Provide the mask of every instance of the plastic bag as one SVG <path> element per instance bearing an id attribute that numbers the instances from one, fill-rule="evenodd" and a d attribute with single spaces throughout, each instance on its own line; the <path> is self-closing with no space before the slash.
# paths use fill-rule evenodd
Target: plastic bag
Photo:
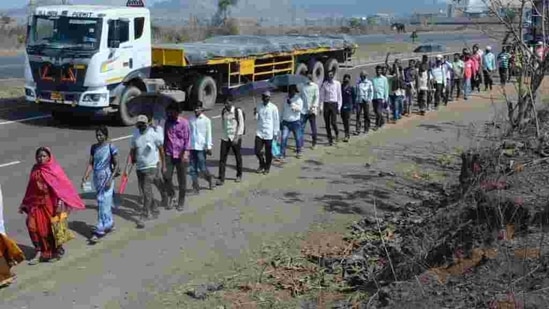
<path id="1" fill-rule="evenodd" d="M 62 245 L 75 238 L 74 233 L 69 229 L 68 224 L 68 214 L 65 212 L 63 212 L 58 215 L 51 218 L 52 231 L 54 236 L 55 244 L 56 242 L 56 247 L 60 247 Z"/>
<path id="2" fill-rule="evenodd" d="M 281 151 L 280 146 L 277 140 L 275 139 L 273 139 L 272 142 L 272 153 L 273 157 L 278 158 L 281 156 Z"/>

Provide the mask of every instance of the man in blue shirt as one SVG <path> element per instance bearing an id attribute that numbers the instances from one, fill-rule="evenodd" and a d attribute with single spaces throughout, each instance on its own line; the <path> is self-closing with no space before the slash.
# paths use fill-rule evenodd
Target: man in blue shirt
<path id="1" fill-rule="evenodd" d="M 380 128 L 384 125 L 383 110 L 387 107 L 384 105 L 388 103 L 389 95 L 389 87 L 388 80 L 383 74 L 383 67 L 379 65 L 376 68 L 376 76 L 372 79 L 373 89 L 373 97 L 372 101 L 375 114 L 376 118 L 376 130 Z"/>
<path id="2" fill-rule="evenodd" d="M 496 58 L 494 54 L 492 53 L 491 46 L 487 46 L 486 51 L 483 56 L 482 61 L 483 70 L 485 90 L 486 92 L 488 89 L 492 90 L 493 82 L 493 80 L 491 74 L 495 71 L 496 67 Z"/>

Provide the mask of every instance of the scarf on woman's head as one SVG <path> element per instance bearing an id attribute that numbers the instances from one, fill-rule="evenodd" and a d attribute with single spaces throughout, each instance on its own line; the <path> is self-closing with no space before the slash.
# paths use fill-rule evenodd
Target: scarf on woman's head
<path id="1" fill-rule="evenodd" d="M 36 163 L 33 167 L 32 172 L 39 171 L 42 177 L 47 184 L 54 192 L 57 198 L 63 201 L 66 206 L 75 209 L 85 209 L 85 205 L 72 183 L 62 168 L 56 160 L 49 148 L 45 147 L 43 148 L 48 152 L 50 159 L 49 161 L 43 164 Z M 31 202 L 35 194 L 34 189 L 36 187 L 31 185 L 32 179 L 30 179 L 25 196 L 23 200 L 23 205 L 29 205 L 25 202 Z"/>

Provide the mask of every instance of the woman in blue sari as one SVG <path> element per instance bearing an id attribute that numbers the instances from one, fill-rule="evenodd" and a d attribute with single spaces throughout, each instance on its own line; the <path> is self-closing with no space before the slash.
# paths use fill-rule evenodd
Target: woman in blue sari
<path id="1" fill-rule="evenodd" d="M 96 243 L 102 237 L 114 230 L 114 220 L 112 210 L 114 203 L 114 179 L 117 175 L 119 170 L 119 166 L 117 158 L 118 152 L 117 148 L 108 141 L 109 135 L 107 126 L 100 126 L 96 131 L 96 138 L 98 142 L 91 147 L 90 156 L 85 174 L 82 180 L 83 184 L 88 181 L 91 172 L 93 169 L 93 183 L 97 193 L 98 213 L 98 222 L 95 228 L 92 238 L 90 238 L 90 243 Z"/>

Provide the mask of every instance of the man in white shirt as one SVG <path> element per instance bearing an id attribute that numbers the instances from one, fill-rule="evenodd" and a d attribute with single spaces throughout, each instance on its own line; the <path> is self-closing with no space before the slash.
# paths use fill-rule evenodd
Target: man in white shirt
<path id="1" fill-rule="evenodd" d="M 273 139 L 278 139 L 280 131 L 280 127 L 279 114 L 277 106 L 270 102 L 271 95 L 269 91 L 265 91 L 262 96 L 262 103 L 257 106 L 254 110 L 254 115 L 257 120 L 257 124 L 256 135 L 254 145 L 254 152 L 259 161 L 259 166 L 257 173 L 263 174 L 265 175 L 269 173 L 273 157 L 272 152 L 272 143 Z M 262 152 L 265 147 L 265 153 Z"/>
<path id="2" fill-rule="evenodd" d="M 213 147 L 211 121 L 204 113 L 202 102 L 198 101 L 193 115 L 189 121 L 191 131 L 190 174 L 192 181 L 192 185 L 195 192 L 197 195 L 199 193 L 200 189 L 198 181 L 198 174 L 201 173 L 208 182 L 210 190 L 214 188 L 213 178 L 208 169 L 206 163 L 206 159 L 207 155 L 211 155 L 212 147 Z"/>
<path id="3" fill-rule="evenodd" d="M 296 142 L 296 157 L 301 158 L 301 147 L 302 143 L 301 141 L 302 137 L 301 132 L 301 113 L 303 106 L 303 101 L 298 94 L 298 88 L 294 85 L 290 85 L 288 92 L 288 97 L 283 107 L 282 116 L 282 125 L 281 123 L 282 130 L 281 153 L 281 159 L 285 159 L 288 139 L 291 131 Z"/>
<path id="4" fill-rule="evenodd" d="M 161 173 L 166 171 L 165 157 L 163 148 L 164 140 L 162 128 L 149 125 L 149 121 L 147 115 L 138 115 L 136 126 L 137 130 L 134 133 L 130 142 L 130 156 L 131 160 L 127 163 L 124 174 L 127 175 L 132 166 L 135 164 L 139 187 L 143 197 L 143 206 L 142 213 L 137 223 L 137 228 L 145 228 L 144 220 L 150 219 L 151 214 L 155 220 L 159 214 L 158 208 L 153 196 L 152 187 L 154 183 L 159 188 L 163 188 L 162 183 Z M 161 170 L 158 168 L 160 163 Z"/>
<path id="5" fill-rule="evenodd" d="M 355 135 L 360 135 L 362 125 L 361 120 L 361 115 L 364 119 L 364 133 L 368 133 L 370 126 L 370 121 L 369 106 L 372 101 L 373 97 L 373 85 L 371 81 L 367 78 L 368 76 L 366 71 L 362 71 L 360 74 L 360 79 L 356 87 L 356 94 L 357 96 L 356 101 L 357 105 L 356 124 L 356 130 Z"/>
<path id="6" fill-rule="evenodd" d="M 235 182 L 241 182 L 242 176 L 242 157 L 241 153 L 242 139 L 244 132 L 245 121 L 243 111 L 239 108 L 235 107 L 231 98 L 230 97 L 225 100 L 225 105 L 221 115 L 223 133 L 222 133 L 219 164 L 219 177 L 216 185 L 223 185 L 225 180 L 225 173 L 227 158 L 231 149 L 235 156 L 237 173 Z"/>
<path id="7" fill-rule="evenodd" d="M 333 128 L 335 134 L 335 138 L 336 144 L 338 141 L 338 137 L 337 116 L 340 112 L 342 104 L 342 100 L 341 83 L 334 79 L 334 72 L 332 71 L 328 73 L 327 79 L 322 85 L 320 92 L 320 101 L 323 102 L 324 118 L 329 145 L 333 145 L 333 141 L 332 128 Z"/>
<path id="8" fill-rule="evenodd" d="M 443 96 L 443 92 L 445 88 L 446 82 L 446 70 L 443 64 L 443 59 L 442 55 L 437 55 L 435 64 L 431 71 L 430 76 L 431 74 L 431 80 L 433 81 L 435 90 L 434 101 L 434 105 L 435 109 L 438 109 L 440 103 Z"/>
<path id="9" fill-rule="evenodd" d="M 311 127 L 312 137 L 312 149 L 316 148 L 317 140 L 317 134 L 316 115 L 322 111 L 319 101 L 319 88 L 317 84 L 313 82 L 313 75 L 310 71 L 307 75 L 309 81 L 303 87 L 301 93 L 301 97 L 303 101 L 303 107 L 301 111 L 301 115 L 302 131 L 301 130 L 302 141 L 304 141 L 304 134 L 307 123 L 308 121 Z M 301 147 L 303 148 L 305 142 L 302 142 Z"/>

